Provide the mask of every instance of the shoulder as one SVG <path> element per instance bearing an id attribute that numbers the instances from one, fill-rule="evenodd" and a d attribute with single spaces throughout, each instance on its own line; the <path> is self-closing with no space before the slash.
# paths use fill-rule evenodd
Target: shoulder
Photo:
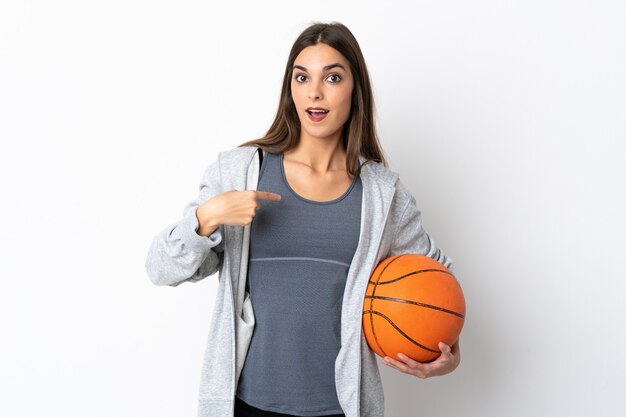
<path id="1" fill-rule="evenodd" d="M 407 200 L 413 198 L 411 192 L 405 183 L 398 177 L 395 184 L 396 192 L 402 200 Z"/>
<path id="2" fill-rule="evenodd" d="M 239 172 L 240 170 L 248 167 L 254 155 L 258 148 L 255 146 L 248 145 L 246 146 L 239 146 L 232 148 L 221 150 L 218 154 L 219 165 L 220 165 L 222 171 L 228 171 Z"/>
<path id="3" fill-rule="evenodd" d="M 244 146 L 239 146 L 232 148 L 226 149 L 219 152 L 220 159 L 238 159 L 244 157 L 250 157 L 257 151 L 258 147 L 250 145 Z"/>
<path id="4" fill-rule="evenodd" d="M 219 178 L 226 179 L 232 177 L 236 177 L 249 166 L 253 156 L 257 149 L 257 146 L 240 146 L 233 148 L 225 149 L 218 152 L 218 156 L 209 163 L 206 167 L 203 174 L 203 181 L 207 182 Z"/>
<path id="5" fill-rule="evenodd" d="M 382 163 L 376 162 L 372 171 L 388 185 L 394 188 L 394 192 L 391 204 L 391 212 L 392 216 L 402 214 L 410 203 L 416 203 L 415 199 L 406 183 L 402 179 L 400 173 L 385 166 Z"/>
<path id="6" fill-rule="evenodd" d="M 394 190 L 389 210 L 389 217 L 391 222 L 401 217 L 410 202 L 416 202 L 409 189 L 401 179 L 398 172 L 388 167 L 385 167 L 383 163 L 371 160 L 365 160 L 361 155 L 362 167 L 361 175 L 367 177 L 367 183 L 369 187 L 374 187 L 393 188 Z"/>
<path id="7" fill-rule="evenodd" d="M 398 173 L 388 167 L 385 167 L 383 163 L 372 160 L 368 160 L 361 155 L 359 159 L 361 166 L 361 175 L 367 176 L 372 180 L 384 186 L 394 187 L 399 177 Z"/>

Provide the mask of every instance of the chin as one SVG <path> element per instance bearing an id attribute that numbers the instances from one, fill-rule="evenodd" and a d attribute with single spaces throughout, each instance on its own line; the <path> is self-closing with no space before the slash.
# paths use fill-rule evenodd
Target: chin
<path id="1" fill-rule="evenodd" d="M 329 137 L 333 135 L 337 132 L 337 129 L 305 129 L 309 136 L 319 138 L 325 138 Z"/>

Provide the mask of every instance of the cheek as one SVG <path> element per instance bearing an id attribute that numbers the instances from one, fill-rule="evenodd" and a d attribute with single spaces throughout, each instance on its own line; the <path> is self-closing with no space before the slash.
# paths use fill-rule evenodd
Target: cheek
<path id="1" fill-rule="evenodd" d="M 352 96 L 351 95 L 351 91 L 347 91 L 349 92 L 342 92 L 337 98 L 337 107 L 342 110 L 340 110 L 341 116 L 343 118 L 347 117 L 350 113 L 351 107 L 351 100 Z"/>
<path id="2" fill-rule="evenodd" d="M 291 96 L 293 101 L 296 105 L 296 107 L 301 100 L 301 94 L 298 93 L 298 89 L 296 87 L 295 90 L 293 85 L 292 84 L 291 92 Z"/>
<path id="3" fill-rule="evenodd" d="M 296 113 L 301 119 L 303 116 L 300 112 L 301 107 L 302 109 L 303 103 L 301 97 L 299 96 L 297 92 L 292 91 L 291 95 L 293 104 L 295 108 Z"/>

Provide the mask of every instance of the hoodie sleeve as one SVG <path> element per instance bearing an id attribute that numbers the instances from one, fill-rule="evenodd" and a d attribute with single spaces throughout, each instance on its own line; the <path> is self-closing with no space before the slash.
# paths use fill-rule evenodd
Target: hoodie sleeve
<path id="1" fill-rule="evenodd" d="M 178 222 L 169 225 L 154 237 L 148 251 L 145 263 L 145 267 L 150 280 L 156 285 L 165 285 L 175 287 L 186 281 L 196 282 L 217 272 L 222 264 L 224 247 L 223 242 L 223 226 L 221 225 L 210 235 L 206 237 L 197 234 L 199 223 L 196 213 L 196 209 L 207 200 L 222 192 L 218 158 L 205 169 L 199 187 L 199 192 L 196 198 L 187 204 L 183 210 L 182 217 Z"/>
<path id="2" fill-rule="evenodd" d="M 395 225 L 391 246 L 388 256 L 392 256 L 400 254 L 411 253 L 421 254 L 434 259 L 443 265 L 454 274 L 454 265 L 452 259 L 444 253 L 441 249 L 437 247 L 435 241 L 424 229 L 422 223 L 421 211 L 417 207 L 416 200 L 410 193 L 406 187 L 398 180 L 397 187 L 400 193 L 405 195 L 407 200 Z"/>

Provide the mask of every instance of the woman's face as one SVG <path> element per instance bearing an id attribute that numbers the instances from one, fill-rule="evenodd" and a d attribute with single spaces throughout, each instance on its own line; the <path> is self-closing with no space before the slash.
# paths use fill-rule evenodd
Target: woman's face
<path id="1" fill-rule="evenodd" d="M 337 133 L 348 119 L 351 109 L 351 101 L 353 86 L 353 79 L 348 62 L 336 49 L 322 43 L 304 48 L 295 59 L 291 81 L 291 88 L 292 96 L 301 124 L 302 134 L 307 134 L 314 137 L 325 138 Z M 313 113 L 306 110 L 311 107 L 318 107 L 328 111 L 325 113 Z"/>

